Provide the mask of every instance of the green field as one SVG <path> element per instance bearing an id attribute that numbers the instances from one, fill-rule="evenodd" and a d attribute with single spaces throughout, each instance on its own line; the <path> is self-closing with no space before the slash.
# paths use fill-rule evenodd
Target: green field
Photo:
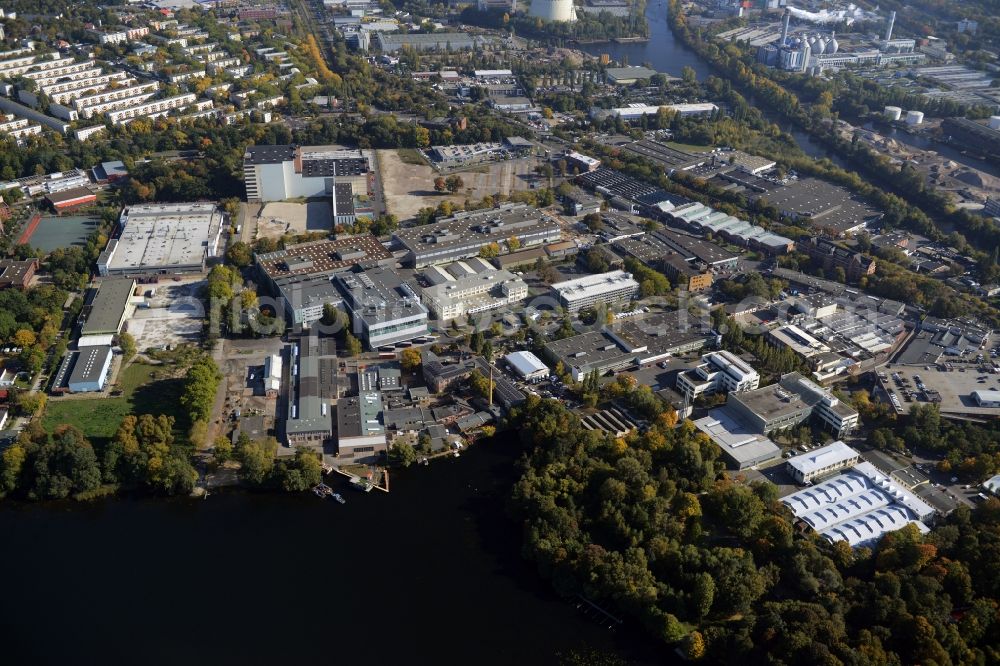
<path id="1" fill-rule="evenodd" d="M 49 400 L 41 423 L 49 431 L 62 424 L 70 424 L 78 427 L 94 444 L 102 444 L 112 437 L 124 417 L 129 414 L 165 414 L 176 417 L 175 432 L 184 432 L 190 425 L 188 416 L 182 412 L 179 402 L 183 380 L 171 378 L 159 379 L 172 366 L 156 366 L 134 363 L 120 375 L 116 389 L 122 391 L 122 396 L 74 400 Z"/>

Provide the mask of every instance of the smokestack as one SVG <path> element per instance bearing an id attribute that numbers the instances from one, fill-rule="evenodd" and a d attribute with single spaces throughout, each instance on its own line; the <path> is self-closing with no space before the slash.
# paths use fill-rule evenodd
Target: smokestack
<path id="1" fill-rule="evenodd" d="M 790 11 L 786 8 L 783 18 L 780 45 L 783 47 L 787 45 L 788 34 L 789 30 L 790 15 Z"/>
<path id="2" fill-rule="evenodd" d="M 892 11 L 889 16 L 888 23 L 885 36 L 885 41 L 887 42 L 891 40 L 894 23 L 896 15 L 896 11 Z"/>

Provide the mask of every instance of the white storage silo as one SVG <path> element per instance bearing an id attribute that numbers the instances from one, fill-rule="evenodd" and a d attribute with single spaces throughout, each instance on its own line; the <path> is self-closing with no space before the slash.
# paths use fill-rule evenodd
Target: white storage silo
<path id="1" fill-rule="evenodd" d="M 887 119 L 891 121 L 897 121 L 901 118 L 902 112 L 901 108 L 897 106 L 884 106 L 884 114 Z"/>
<path id="2" fill-rule="evenodd" d="M 906 119 L 905 121 L 907 125 L 919 125 L 923 123 L 924 117 L 923 112 L 912 110 L 907 112 Z"/>
<path id="3" fill-rule="evenodd" d="M 988 125 L 991 129 L 1000 130 L 1000 116 L 991 116 L 988 122 Z"/>

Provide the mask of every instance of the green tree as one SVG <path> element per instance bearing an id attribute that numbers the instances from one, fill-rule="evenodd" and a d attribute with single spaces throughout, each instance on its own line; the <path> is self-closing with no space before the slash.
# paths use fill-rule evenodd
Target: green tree
<path id="1" fill-rule="evenodd" d="M 217 389 L 222 377 L 214 361 L 208 355 L 203 355 L 188 370 L 183 392 L 180 398 L 180 402 L 190 413 L 192 420 L 201 420 L 208 421 L 211 417 L 215 401 Z"/>
<path id="2" fill-rule="evenodd" d="M 213 455 L 215 462 L 221 464 L 233 458 L 233 446 L 230 438 L 223 435 L 218 435 L 214 441 L 213 450 Z"/>
<path id="3" fill-rule="evenodd" d="M 277 449 L 277 442 L 273 437 L 263 440 L 238 443 L 236 450 L 236 458 L 240 464 L 240 478 L 249 483 L 255 485 L 262 485 L 268 481 L 274 468 L 274 459 Z"/>
<path id="4" fill-rule="evenodd" d="M 126 363 L 134 357 L 136 353 L 136 342 L 134 337 L 128 332 L 124 332 L 119 335 L 119 345 L 122 351 L 123 361 Z"/>
<path id="5" fill-rule="evenodd" d="M 389 459 L 390 463 L 396 466 L 407 467 L 417 461 L 417 453 L 413 446 L 402 441 L 397 440 L 389 449 Z"/>
<path id="6" fill-rule="evenodd" d="M 403 369 L 408 372 L 414 371 L 420 368 L 422 363 L 421 353 L 418 348 L 410 347 L 403 350 L 401 354 L 401 364 Z"/>
<path id="7" fill-rule="evenodd" d="M 250 265 L 252 261 L 252 251 L 249 245 L 241 241 L 239 241 L 231 244 L 227 250 L 226 255 L 227 262 L 239 268 L 244 268 Z"/>
<path id="8" fill-rule="evenodd" d="M 351 357 L 356 357 L 362 354 L 362 342 L 351 333 L 347 332 L 345 335 L 344 344 L 347 355 Z"/>

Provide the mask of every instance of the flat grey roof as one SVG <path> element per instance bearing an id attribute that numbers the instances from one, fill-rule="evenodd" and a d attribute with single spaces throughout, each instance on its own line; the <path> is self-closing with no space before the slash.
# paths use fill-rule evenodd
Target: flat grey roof
<path id="1" fill-rule="evenodd" d="M 119 333 L 118 326 L 133 296 L 136 283 L 134 279 L 121 278 L 117 279 L 104 279 L 100 284 L 90 307 L 90 311 L 81 331 L 81 335 L 90 335 L 106 333 Z"/>
<path id="2" fill-rule="evenodd" d="M 112 349 L 110 345 L 85 347 L 78 352 L 68 380 L 68 385 L 99 381 L 105 364 L 112 353 Z"/>
<path id="3" fill-rule="evenodd" d="M 380 267 L 357 273 L 338 273 L 335 277 L 336 283 L 348 302 L 355 316 L 359 316 L 369 325 L 382 323 L 400 318 L 427 315 L 428 309 L 421 302 L 413 288 L 393 269 L 386 267 Z"/>
<path id="4" fill-rule="evenodd" d="M 427 253 L 461 247 L 471 242 L 481 245 L 504 240 L 517 235 L 543 229 L 560 230 L 558 222 L 536 208 L 523 204 L 505 204 L 501 207 L 459 213 L 432 224 L 402 229 L 395 232 L 395 238 L 416 256 Z"/>
<path id="5" fill-rule="evenodd" d="M 255 145 L 246 147 L 244 158 L 245 163 L 252 164 L 279 164 L 285 161 L 289 161 L 294 158 L 295 146 L 291 145 Z"/>

